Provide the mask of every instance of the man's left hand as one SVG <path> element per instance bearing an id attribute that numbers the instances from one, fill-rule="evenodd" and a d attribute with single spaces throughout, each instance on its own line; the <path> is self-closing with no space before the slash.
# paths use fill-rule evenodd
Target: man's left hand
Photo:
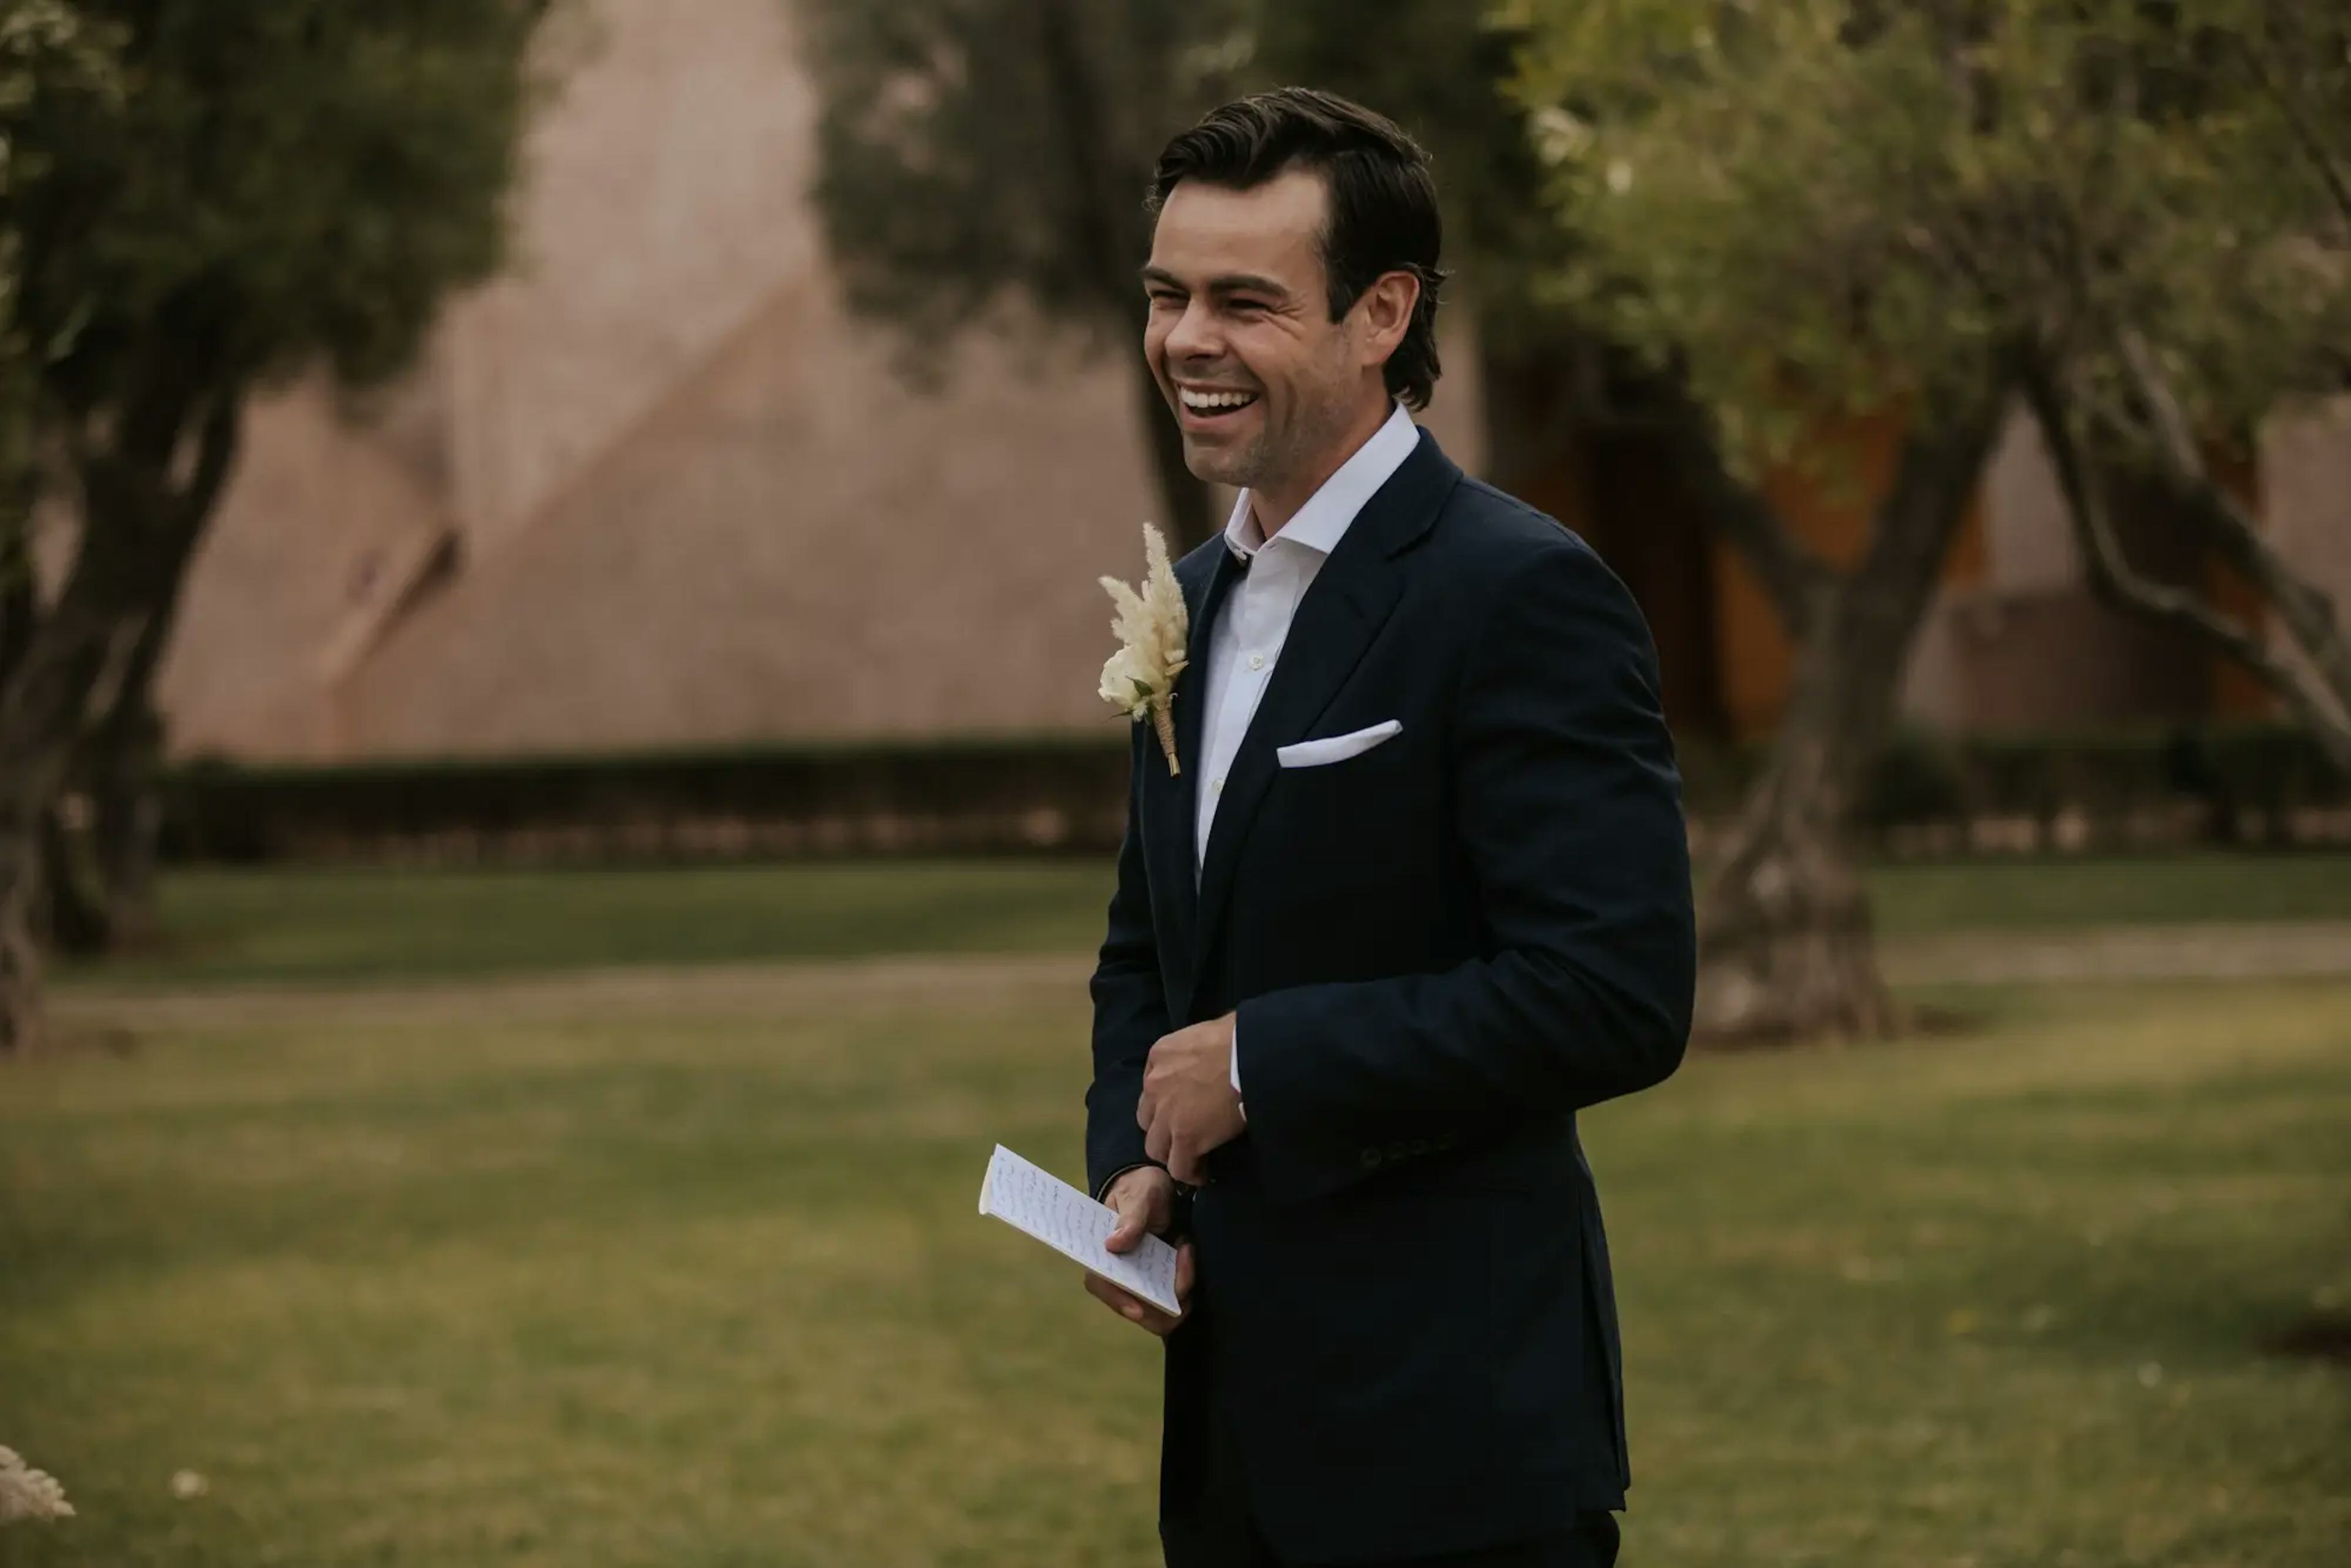
<path id="1" fill-rule="evenodd" d="M 1231 1013 L 1161 1037 L 1149 1053 L 1136 1118 L 1145 1133 L 1145 1150 L 1151 1158 L 1165 1165 L 1176 1180 L 1196 1186 L 1203 1179 L 1199 1162 L 1207 1153 L 1238 1136 L 1245 1127 L 1240 1099 L 1232 1085 L 1232 1056 L 1236 1014 Z"/>

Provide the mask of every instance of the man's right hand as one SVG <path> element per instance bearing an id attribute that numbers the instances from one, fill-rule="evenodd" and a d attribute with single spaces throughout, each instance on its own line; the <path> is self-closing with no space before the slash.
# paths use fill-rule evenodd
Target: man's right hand
<path id="1" fill-rule="evenodd" d="M 1120 1222 L 1104 1244 L 1115 1255 L 1134 1251 L 1145 1235 L 1164 1235 L 1173 1221 L 1176 1198 L 1175 1180 L 1164 1168 L 1142 1166 L 1120 1175 L 1101 1200 L 1120 1217 Z M 1088 1291 L 1122 1316 L 1163 1338 L 1183 1321 L 1181 1316 L 1167 1313 L 1099 1276 L 1090 1273 L 1083 1278 Z M 1178 1246 L 1176 1281 L 1177 1300 L 1187 1307 L 1192 1283 L 1193 1259 L 1190 1242 Z"/>

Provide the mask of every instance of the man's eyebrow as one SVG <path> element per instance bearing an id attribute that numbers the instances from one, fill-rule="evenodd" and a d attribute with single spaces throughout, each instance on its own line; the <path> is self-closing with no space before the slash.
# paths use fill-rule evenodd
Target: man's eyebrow
<path id="1" fill-rule="evenodd" d="M 1277 280 L 1253 274 L 1232 274 L 1220 276 L 1209 280 L 1208 292 L 1220 295 L 1246 291 L 1286 297 L 1288 289 Z M 1146 284 L 1162 284 L 1180 289 L 1188 287 L 1180 278 L 1165 269 L 1155 266 L 1144 266 L 1140 276 Z"/>

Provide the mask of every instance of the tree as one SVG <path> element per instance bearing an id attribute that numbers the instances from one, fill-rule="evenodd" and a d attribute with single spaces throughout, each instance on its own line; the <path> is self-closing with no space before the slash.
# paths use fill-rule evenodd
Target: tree
<path id="1" fill-rule="evenodd" d="M 40 204 L 56 165 L 34 128 L 66 106 L 84 114 L 112 112 L 120 103 L 120 40 L 110 29 L 93 25 L 84 7 L 54 0 L 22 0 L 0 13 L 0 998 L 29 991 L 38 968 L 30 923 L 42 870 L 42 844 L 26 827 L 27 818 L 45 827 L 47 819 L 37 794 L 10 788 L 22 758 L 9 741 L 21 703 L 17 677 L 35 651 L 37 628 L 43 608 L 33 550 L 34 513 L 39 492 L 37 455 L 41 382 L 47 366 L 70 346 L 71 328 L 54 337 L 26 309 L 26 214 Z M 0 1005 L 0 1050 L 25 1031 Z"/>
<path id="2" fill-rule="evenodd" d="M 1215 529 L 1207 490 L 1188 473 L 1178 432 L 1137 352 L 1146 308 L 1136 273 L 1148 255 L 1152 225 L 1142 205 L 1157 154 L 1168 137 L 1217 101 L 1234 29 L 1224 0 L 814 0 L 799 8 L 822 97 L 817 200 L 853 310 L 899 329 L 911 376 L 935 375 L 943 349 L 962 332 L 1003 323 L 1003 308 L 1017 300 L 1095 350 L 1110 344 L 1133 362 L 1134 390 L 1172 536 L 1187 548 Z"/>
<path id="3" fill-rule="evenodd" d="M 2240 444 L 2268 417 L 2351 389 L 2351 20 L 2317 0 L 2210 0 L 2163 10 L 2121 8 L 2050 30 L 2038 99 L 2045 105 L 2043 205 L 2031 237 L 2039 302 L 2027 392 L 2095 587 L 2112 603 L 2188 631 L 2256 674 L 2351 776 L 2351 646 L 2329 598 L 2277 548 L 2210 456 L 2215 444 Z M 2266 609 L 2297 661 L 2197 585 L 2163 582 L 2133 561 L 2134 493 L 2184 521 Z"/>
<path id="4" fill-rule="evenodd" d="M 1900 1028 L 1901 1017 L 1881 978 L 1849 825 L 1861 788 L 1894 723 L 1907 657 L 2015 382 L 2015 353 L 2003 323 L 1952 305 L 1948 284 L 1913 246 L 1920 217 L 1977 221 L 1968 172 L 2003 131 L 2000 107 L 1969 61 L 1976 5 L 1890 9 L 1807 0 L 1767 7 L 1671 4 L 1660 0 L 1523 0 L 1505 12 L 1525 33 L 1518 89 L 1531 108 L 1561 219 L 1582 243 L 1553 287 L 1686 392 L 1704 422 L 1687 446 L 1717 520 L 1740 546 L 1798 648 L 1788 703 L 1763 768 L 1719 850 L 1701 909 L 1700 1029 L 1714 1034 L 1879 1036 Z M 1813 460 L 1818 430 L 1899 409 L 1907 429 L 1858 559 L 1841 567 L 1810 549 L 1744 478 L 1765 465 Z"/>
<path id="5" fill-rule="evenodd" d="M 1942 0 L 1900 8 L 1842 0 L 1692 6 L 1658 0 L 1524 0 L 1509 10 L 1531 32 L 1520 75 L 1562 214 L 1588 245 L 1558 287 L 1657 362 L 1677 366 L 1740 465 L 1806 461 L 1823 421 L 1899 409 L 1909 432 L 1857 564 L 1839 570 L 1802 546 L 1733 474 L 1714 476 L 1726 519 L 1801 646 L 1792 698 L 1761 779 L 1736 822 L 1702 911 L 1702 1026 L 1740 1032 L 1879 1034 L 1899 1021 L 1877 976 L 1847 825 L 1858 785 L 1892 721 L 1901 668 L 1997 420 L 2020 388 L 2043 413 L 2086 533 L 2104 514 L 2085 442 L 2130 434 L 2271 600 L 2322 672 L 2340 657 L 2322 598 L 2284 564 L 2201 462 L 2198 433 L 2341 378 L 2346 267 L 2308 193 L 2330 161 L 2304 152 L 2299 175 L 2281 172 L 2303 135 L 2292 105 L 2341 114 L 2342 29 L 2331 32 L 2335 77 L 2277 89 L 2291 46 L 2248 57 L 2277 68 L 2262 108 L 2260 65 L 2215 66 L 2275 7 L 2222 0 L 2151 7 L 2134 0 Z M 2202 401 L 2192 411 L 2158 372 L 2192 365 Z M 2102 582 L 2129 581 L 2118 549 L 2091 551 Z M 2141 581 L 2126 597 L 2177 612 L 2178 597 Z"/>
<path id="6" fill-rule="evenodd" d="M 11 195 L 10 228 L 21 244 L 15 324 L 28 343 L 57 346 L 38 374 L 37 410 L 45 444 L 54 448 L 78 527 L 69 562 L 55 591 L 28 608 L 21 649 L 0 683 L 0 1051 L 28 1042 L 37 1024 L 37 974 L 28 936 L 41 828 L 85 728 L 145 699 L 144 680 L 167 636 L 185 568 L 234 464 L 244 402 L 258 388 L 318 365 L 351 384 L 384 378 L 409 362 L 449 290 L 489 276 L 500 258 L 519 132 L 530 96 L 525 49 L 542 6 L 526 0 L 418 0 L 367 8 L 309 0 L 83 0 L 80 11 L 119 38 L 123 91 L 111 100 L 87 94 L 37 97 L 22 118 L 16 147 L 40 160 L 41 179 Z"/>

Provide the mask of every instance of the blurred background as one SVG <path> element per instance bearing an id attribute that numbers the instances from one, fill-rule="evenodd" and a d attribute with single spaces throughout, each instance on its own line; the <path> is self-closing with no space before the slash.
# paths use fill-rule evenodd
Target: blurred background
<path id="1" fill-rule="evenodd" d="M 1144 184 L 1164 141 L 1217 101 L 1286 81 L 1357 96 L 1425 141 L 1449 211 L 1443 382 L 1425 421 L 1454 458 L 1582 532 L 1633 589 L 1656 635 L 1701 871 L 1700 1049 L 1665 1088 L 1583 1118 L 1617 1246 L 1636 1477 L 1626 1560 L 1682 1564 L 2341 1564 L 2351 1547 L 2351 22 L 2325 0 L 0 0 L 0 1440 L 61 1480 L 76 1515 L 45 1521 L 0 1460 L 0 1563 L 1139 1563 L 1154 1562 L 1158 1357 L 1050 1260 L 969 1208 L 993 1142 L 1076 1173 L 1090 968 L 1125 808 L 1127 730 L 1093 693 L 1112 643 L 1099 575 L 1138 576 L 1142 521 L 1204 540 L 1229 502 L 1192 481 L 1139 357 Z"/>

